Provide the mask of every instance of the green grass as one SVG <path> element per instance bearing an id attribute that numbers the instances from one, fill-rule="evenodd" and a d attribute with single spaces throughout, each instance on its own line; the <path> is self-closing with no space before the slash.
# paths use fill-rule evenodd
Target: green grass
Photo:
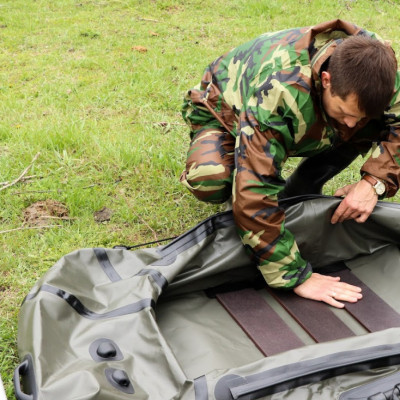
<path id="1" fill-rule="evenodd" d="M 188 133 L 180 118 L 180 107 L 184 91 L 197 83 L 206 64 L 232 47 L 267 31 L 314 24 L 339 17 L 356 23 L 391 39 L 395 50 L 400 50 L 400 3 L 396 0 L 323 1 L 319 0 L 230 0 L 159 0 L 1 0 L 0 6 L 0 181 L 12 181 L 27 167 L 36 153 L 41 153 L 29 172 L 35 179 L 20 183 L 0 192 L 0 219 L 2 231 L 23 227 L 23 210 L 36 201 L 50 199 L 59 201 L 68 206 L 70 221 L 55 221 L 61 228 L 15 230 L 0 235 L 0 368 L 9 398 L 13 397 L 11 377 L 18 360 L 16 344 L 18 310 L 22 300 L 36 280 L 63 255 L 78 248 L 122 244 L 135 244 L 180 234 L 220 208 L 199 203 L 178 183 L 188 144 Z M 330 182 L 324 191 L 332 195 L 334 188 L 357 180 L 361 159 L 353 167 Z M 106 206 L 114 211 L 108 223 L 96 223 L 92 214 Z M 288 162 L 287 172 L 295 167 L 297 160 Z M 146 53 L 135 50 L 137 46 L 146 47 Z"/>

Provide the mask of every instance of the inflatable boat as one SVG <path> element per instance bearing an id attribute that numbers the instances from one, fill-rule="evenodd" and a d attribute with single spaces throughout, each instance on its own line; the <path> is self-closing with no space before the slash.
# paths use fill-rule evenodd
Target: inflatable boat
<path id="1" fill-rule="evenodd" d="M 303 257 L 311 262 L 316 272 L 334 275 L 363 288 L 363 300 L 337 310 L 323 303 L 303 299 L 290 292 L 269 289 L 238 238 L 231 211 L 214 215 L 166 245 L 132 251 L 122 247 L 81 249 L 65 256 L 42 277 L 27 295 L 20 309 L 18 336 L 20 363 L 13 374 L 17 400 L 139 400 L 326 399 L 400 399 L 400 229 L 400 205 L 381 201 L 365 224 L 350 221 L 332 226 L 329 219 L 341 199 L 319 196 L 287 199 L 279 204 L 285 208 L 288 227 L 295 236 Z"/>

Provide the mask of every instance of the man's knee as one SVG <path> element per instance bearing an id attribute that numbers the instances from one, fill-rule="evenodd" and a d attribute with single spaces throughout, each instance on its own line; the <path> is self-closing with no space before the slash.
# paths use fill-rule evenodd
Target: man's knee
<path id="1" fill-rule="evenodd" d="M 195 197 L 202 201 L 217 203 L 225 202 L 232 195 L 232 179 L 234 167 L 234 150 L 235 138 L 228 133 L 221 129 L 211 128 L 206 128 L 201 131 L 193 138 L 188 154 L 185 171 L 182 174 L 180 180 L 184 186 L 188 188 Z"/>
<path id="2" fill-rule="evenodd" d="M 231 175 L 223 165 L 200 165 L 196 167 L 194 165 L 181 173 L 180 182 L 198 199 L 202 201 L 214 203 L 222 203 L 229 199 L 232 193 Z"/>

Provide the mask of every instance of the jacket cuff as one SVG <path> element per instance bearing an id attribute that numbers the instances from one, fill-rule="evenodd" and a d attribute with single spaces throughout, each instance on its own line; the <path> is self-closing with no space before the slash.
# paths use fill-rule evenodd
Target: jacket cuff
<path id="1" fill-rule="evenodd" d="M 302 270 L 301 269 L 299 276 L 298 274 L 297 279 L 296 283 L 290 288 L 292 289 L 300 285 L 310 278 L 313 271 L 311 264 L 308 261 L 306 265 Z"/>

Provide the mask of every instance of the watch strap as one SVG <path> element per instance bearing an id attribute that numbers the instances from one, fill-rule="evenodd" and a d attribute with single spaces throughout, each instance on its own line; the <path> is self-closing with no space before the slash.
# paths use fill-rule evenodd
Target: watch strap
<path id="1" fill-rule="evenodd" d="M 364 180 L 371 184 L 373 189 L 374 189 L 376 194 L 377 194 L 379 199 L 385 198 L 384 197 L 387 190 L 386 184 L 384 182 L 373 176 L 368 174 L 364 174 L 361 179 Z"/>
<path id="2" fill-rule="evenodd" d="M 368 182 L 373 186 L 371 187 L 375 187 L 375 186 L 378 182 L 378 180 L 372 176 L 367 174 L 364 174 L 362 177 L 362 179 L 367 181 Z"/>

